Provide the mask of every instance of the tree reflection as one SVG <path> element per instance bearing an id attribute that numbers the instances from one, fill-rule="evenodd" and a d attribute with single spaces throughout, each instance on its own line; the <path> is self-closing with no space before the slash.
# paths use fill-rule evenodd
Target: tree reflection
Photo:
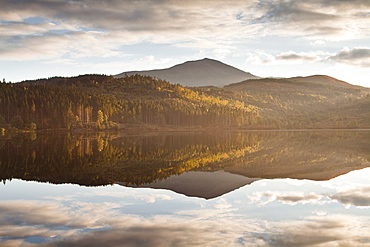
<path id="1" fill-rule="evenodd" d="M 0 139 L 0 179 L 4 182 L 13 178 L 56 183 L 72 183 L 89 186 L 106 185 L 118 182 L 135 185 L 148 184 L 190 171 L 212 172 L 221 170 L 253 178 L 292 178 L 320 180 L 326 180 L 353 170 L 369 166 L 370 132 L 364 131 L 301 131 L 277 132 L 273 131 L 259 132 L 227 132 L 219 133 L 197 132 L 175 133 L 154 133 L 141 136 L 131 136 L 108 133 L 82 134 L 58 133 L 39 134 L 35 136 L 19 135 L 9 139 Z"/>

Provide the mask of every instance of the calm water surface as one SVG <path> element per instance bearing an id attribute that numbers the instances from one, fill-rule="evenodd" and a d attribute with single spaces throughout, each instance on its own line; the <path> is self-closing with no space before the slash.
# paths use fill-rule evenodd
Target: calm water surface
<path id="1" fill-rule="evenodd" d="M 0 137 L 0 178 L 3 182 L 0 186 L 0 246 L 370 246 L 370 151 L 370 131 L 288 131 L 201 133 L 148 133 L 144 135 L 128 136 L 122 133 L 72 134 L 61 133 L 21 135 L 10 137 Z"/>

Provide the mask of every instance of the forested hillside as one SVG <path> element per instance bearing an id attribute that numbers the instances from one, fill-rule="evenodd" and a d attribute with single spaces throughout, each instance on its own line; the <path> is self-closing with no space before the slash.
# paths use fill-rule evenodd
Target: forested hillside
<path id="1" fill-rule="evenodd" d="M 78 134 L 60 133 L 31 133 L 27 135 L 16 135 L 10 138 L 0 137 L 0 182 L 15 179 L 29 180 L 56 183 L 74 183 L 91 186 L 111 184 L 118 182 L 123 184 L 140 185 L 151 183 L 190 171 L 212 172 L 221 171 L 242 175 L 251 178 L 292 178 L 322 180 L 330 179 L 355 169 L 361 169 L 370 165 L 369 145 L 370 131 L 339 131 L 251 131 L 239 132 L 235 131 L 211 132 L 191 132 L 150 134 L 137 136 L 121 135 L 107 132 Z"/>
<path id="2" fill-rule="evenodd" d="M 231 91 L 235 94 L 234 98 L 238 98 L 242 101 L 253 105 L 261 109 L 260 113 L 263 119 L 265 124 L 279 128 L 347 128 L 370 127 L 370 107 L 368 107 L 370 89 L 358 86 L 355 86 L 328 76 L 310 76 L 308 77 L 300 77 L 279 79 L 269 78 L 245 81 L 226 86 L 224 89 Z"/>
<path id="3" fill-rule="evenodd" d="M 149 76 L 133 75 L 120 78 L 102 75 L 84 75 L 70 78 L 57 77 L 17 83 L 0 83 L 0 128 L 2 134 L 7 130 L 66 129 L 123 129 L 128 127 L 151 128 L 183 128 L 226 127 L 247 129 L 266 128 L 280 129 L 305 128 L 370 128 L 370 89 L 352 85 L 326 76 L 301 77 L 282 79 L 253 79 L 229 85 L 223 88 L 213 87 L 200 87 L 188 88 Z"/>
<path id="4" fill-rule="evenodd" d="M 86 75 L 70 78 L 57 77 L 19 83 L 0 83 L 0 126 L 3 130 L 12 128 L 23 129 L 50 129 L 63 128 L 67 129 L 90 128 L 104 129 L 111 128 L 123 128 L 130 125 L 139 126 L 147 125 L 154 126 L 205 127 L 228 126 L 253 126 L 258 124 L 259 118 L 257 108 L 253 106 L 232 98 L 227 99 L 221 96 L 214 96 L 206 92 L 197 91 L 146 76 L 136 75 L 119 78 L 101 75 Z"/>

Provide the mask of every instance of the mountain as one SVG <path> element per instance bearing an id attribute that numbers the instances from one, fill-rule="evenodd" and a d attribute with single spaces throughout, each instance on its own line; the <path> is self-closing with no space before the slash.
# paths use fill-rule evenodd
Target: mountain
<path id="1" fill-rule="evenodd" d="M 126 75 L 135 75 L 133 74 L 147 75 L 168 81 L 173 84 L 180 84 L 183 86 L 195 87 L 200 86 L 216 86 L 220 87 L 226 85 L 250 79 L 257 79 L 258 77 L 216 60 L 206 58 L 201 60 L 190 61 L 165 69 L 142 71 L 136 71 L 124 72 L 115 76 L 117 78 L 123 77 Z"/>
<path id="2" fill-rule="evenodd" d="M 126 185 L 125 183 L 117 182 L 117 184 L 123 185 L 128 187 L 141 188 L 166 189 L 188 196 L 209 199 L 215 198 L 249 184 L 260 179 L 256 178 L 248 178 L 243 176 L 222 171 L 210 172 L 199 172 L 189 171 L 183 173 L 179 175 L 173 175 L 164 180 L 156 181 L 152 183 L 148 183 L 140 185 Z"/>

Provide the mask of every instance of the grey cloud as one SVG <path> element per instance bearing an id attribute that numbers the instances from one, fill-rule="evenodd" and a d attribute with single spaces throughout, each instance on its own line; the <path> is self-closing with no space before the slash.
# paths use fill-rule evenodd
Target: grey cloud
<path id="1" fill-rule="evenodd" d="M 290 203 L 306 202 L 309 201 L 316 201 L 320 199 L 322 197 L 318 195 L 308 195 L 300 196 L 288 195 L 286 196 L 277 196 L 277 200 Z"/>
<path id="2" fill-rule="evenodd" d="M 30 237 L 41 237 L 45 242 L 39 246 L 195 246 L 208 246 L 211 242 L 226 246 L 233 242 L 241 232 L 234 233 L 236 223 L 226 220 L 225 224 L 216 224 L 213 219 L 222 216 L 222 210 L 214 211 L 208 220 L 204 215 L 210 211 L 206 209 L 202 215 L 189 220 L 189 216 L 175 215 L 165 215 L 148 218 L 143 218 L 133 215 L 118 215 L 116 209 L 118 204 L 106 203 L 81 203 L 77 202 L 67 205 L 60 203 L 33 201 L 11 201 L 0 203 L 0 237 L 10 237 L 18 240 Z M 223 231 L 231 231 L 227 236 L 218 234 Z M 255 229 L 247 224 L 248 229 Z M 194 222 L 198 218 L 203 219 L 199 221 Z"/>
<path id="3" fill-rule="evenodd" d="M 68 1 L 57 0 L 49 1 L 3 0 L 1 5 L 0 16 L 6 22 L 0 22 L 0 30 L 4 30 L 0 35 L 0 57 L 11 60 L 36 57 L 35 59 L 60 57 L 64 55 L 83 54 L 85 50 L 80 47 L 91 47 L 91 50 L 101 49 L 102 45 L 95 45 L 90 43 L 92 35 L 91 30 L 104 34 L 100 39 L 106 48 L 103 53 L 115 53 L 121 46 L 143 42 L 172 44 L 188 42 L 195 43 L 198 47 L 202 45 L 197 41 L 205 39 L 218 46 L 229 42 L 240 34 L 241 30 L 234 28 L 238 22 L 235 18 L 235 14 L 248 7 L 252 1 L 241 1 L 237 0 L 227 1 L 177 1 L 173 0 L 151 1 L 121 1 L 117 0 L 99 1 L 84 0 Z M 63 46 L 57 45 L 54 49 L 46 42 L 57 35 L 65 41 Z M 37 38 L 41 40 L 40 48 L 44 45 L 49 46 L 50 50 L 40 51 L 39 46 L 31 41 Z M 31 24 L 28 19 L 32 17 L 38 17 L 42 23 Z M 78 34 L 86 35 L 77 41 L 72 38 Z M 247 33 L 254 32 L 253 28 L 248 28 Z M 19 43 L 12 42 L 19 37 Z"/>
<path id="4" fill-rule="evenodd" d="M 321 6 L 328 6 L 335 7 L 341 9 L 346 10 L 354 8 L 358 10 L 362 10 L 360 9 L 363 8 L 370 7 L 370 2 L 367 0 L 324 0 L 317 0 L 315 1 L 321 4 Z"/>
<path id="5" fill-rule="evenodd" d="M 281 21 L 294 22 L 306 22 L 308 21 L 313 22 L 317 22 L 331 20 L 335 19 L 340 17 L 331 14 L 327 14 L 319 12 L 312 6 L 305 4 L 301 1 L 290 0 L 292 1 L 270 1 L 272 2 L 262 1 L 260 2 L 260 6 L 264 9 L 266 9 L 266 13 L 261 17 L 261 20 L 277 21 L 277 22 Z"/>
<path id="6" fill-rule="evenodd" d="M 298 52 L 291 51 L 287 52 L 283 52 L 275 56 L 271 55 L 268 55 L 266 59 L 262 62 L 267 64 L 272 63 L 279 64 L 282 63 L 293 63 L 293 64 L 297 63 L 310 62 L 319 62 L 323 60 L 320 53 L 323 53 L 321 52 Z"/>
<path id="7" fill-rule="evenodd" d="M 30 201 L 21 204 L 14 202 L 4 202 L 0 204 L 0 221 L 1 225 L 14 224 L 18 225 L 23 223 L 39 225 L 66 225 L 72 220 L 68 217 L 66 217 L 66 211 L 57 204 L 55 203 L 38 203 Z M 59 214 L 55 214 L 55 212 L 60 212 Z"/>
<path id="8" fill-rule="evenodd" d="M 359 218 L 340 215 L 331 215 L 329 216 L 312 217 L 304 219 L 301 221 L 292 221 L 288 222 L 274 223 L 269 226 L 270 233 L 262 237 L 266 243 L 270 243 L 274 246 L 287 246 L 285 247 L 294 246 L 367 246 L 370 236 L 368 232 L 369 228 L 366 223 Z"/>
<path id="9" fill-rule="evenodd" d="M 257 20 L 264 23 L 274 25 L 270 32 L 281 32 L 293 36 L 305 36 L 308 38 L 329 38 L 345 39 L 352 38 L 353 32 L 359 32 L 368 33 L 366 16 L 359 14 L 359 12 L 370 12 L 370 6 L 369 1 L 336 1 L 314 0 L 310 1 L 296 0 L 290 0 L 286 1 L 259 1 L 259 6 L 264 12 Z"/>
<path id="10" fill-rule="evenodd" d="M 57 245 L 61 247 L 66 246 L 145 246 L 192 246 L 205 244 L 208 242 L 204 242 L 198 238 L 202 235 L 206 235 L 206 231 L 187 227 L 172 227 L 174 226 L 165 227 L 157 225 L 159 226 L 145 227 L 130 227 L 123 229 L 114 229 L 99 231 L 95 231 L 84 234 L 81 234 L 77 236 L 72 236 L 71 238 L 58 241 L 52 243 L 51 246 Z"/>
<path id="11" fill-rule="evenodd" d="M 344 49 L 338 53 L 332 56 L 330 56 L 326 59 L 350 65 L 363 67 L 368 68 L 370 67 L 370 48 L 358 48 L 350 49 L 346 48 Z"/>
<path id="12" fill-rule="evenodd" d="M 236 241 L 244 239 L 248 246 L 264 246 L 268 245 L 283 246 L 308 246 L 312 245 L 359 246 L 370 239 L 368 219 L 354 216 L 333 215 L 274 222 L 254 219 L 250 219 L 228 211 L 212 210 L 208 209 L 180 212 L 174 215 L 159 215 L 147 218 L 133 215 L 120 215 L 113 209 L 117 209 L 118 205 L 110 203 L 75 203 L 69 204 L 35 201 L 12 201 L 0 203 L 0 237 L 5 237 L 12 233 L 11 237 L 19 241 L 31 236 L 38 236 L 46 241 L 39 246 L 152 246 L 234 246 L 244 244 Z M 280 195 L 280 199 L 292 202 L 315 199 L 313 195 L 300 196 Z M 67 222 L 73 222 L 74 228 Z M 362 192 L 369 193 L 368 188 Z"/>
<path id="13" fill-rule="evenodd" d="M 218 17 L 211 11 L 206 11 L 213 8 L 216 12 L 220 5 L 227 8 L 230 7 L 230 2 L 237 2 L 241 7 L 249 5 L 248 1 L 227 1 L 224 3 L 221 1 L 176 1 L 166 0 L 149 2 L 140 0 L 132 1 L 121 1 L 117 0 L 99 1 L 82 0 L 78 1 L 38 1 L 34 2 L 25 0 L 13 1 L 5 1 L 3 12 L 8 11 L 15 11 L 19 12 L 21 16 L 27 17 L 38 16 L 43 16 L 52 20 L 60 22 L 69 22 L 78 26 L 98 29 L 113 30 L 141 31 L 180 30 L 193 29 L 197 27 L 206 29 L 208 25 L 204 25 L 207 17 L 212 23 L 212 19 Z"/>
<path id="14" fill-rule="evenodd" d="M 152 1 L 121 1 L 117 0 L 99 1 L 84 0 L 76 1 L 64 1 L 60 0 L 50 1 L 31 1 L 21 0 L 15 1 L 5 0 L 0 11 L 0 17 L 12 12 L 24 17 L 42 16 L 58 23 L 67 22 L 83 28 L 88 28 L 108 30 L 124 30 L 134 32 L 153 31 L 192 31 L 197 30 L 197 36 L 223 28 L 221 24 L 229 23 L 235 25 L 242 21 L 243 25 L 247 23 L 278 23 L 285 24 L 284 29 L 293 29 L 298 36 L 302 31 L 310 32 L 325 29 L 329 34 L 338 33 L 345 28 L 341 25 L 334 25 L 343 19 L 338 8 L 349 1 L 339 1 L 342 5 L 335 4 L 334 0 L 326 5 L 324 0 L 308 1 L 297 0 L 283 1 L 260 1 L 256 2 L 236 0 L 222 1 L 176 1 L 172 0 Z M 319 7 L 333 8 L 332 13 L 327 13 Z M 243 10 L 243 18 L 241 18 L 241 10 Z M 354 15 L 353 18 L 361 18 Z"/>
<path id="15" fill-rule="evenodd" d="M 340 34 L 343 30 L 344 32 L 343 26 L 339 25 L 337 27 L 333 26 L 329 26 L 329 25 L 324 24 L 322 25 L 310 25 L 305 28 L 305 32 L 306 31 L 310 33 L 313 33 L 318 36 L 324 37 L 329 36 L 335 34 Z"/>
<path id="16" fill-rule="evenodd" d="M 277 60 L 294 60 L 311 61 L 316 61 L 320 60 L 320 57 L 314 55 L 308 54 L 305 53 L 305 54 L 296 53 L 292 52 L 287 52 L 289 53 L 284 53 L 279 55 L 274 58 Z"/>
<path id="17" fill-rule="evenodd" d="M 316 204 L 320 199 L 326 198 L 321 203 L 329 202 L 328 199 L 332 200 L 336 200 L 345 206 L 349 206 L 351 205 L 359 207 L 370 207 L 370 187 L 360 187 L 340 192 L 331 195 L 321 194 L 314 194 L 292 193 L 271 192 L 255 193 L 253 194 L 252 201 L 258 202 L 262 200 L 262 196 L 267 197 L 268 199 L 264 204 L 274 201 L 279 201 L 286 204 L 309 203 Z"/>
<path id="18" fill-rule="evenodd" d="M 323 197 L 322 195 L 314 194 L 293 193 L 285 194 L 287 193 L 273 192 L 266 192 L 262 194 L 266 197 L 270 198 L 269 199 L 268 201 L 272 201 L 276 200 L 286 204 L 309 203 L 308 202 L 312 203 L 316 203 L 318 201 Z"/>
<path id="19" fill-rule="evenodd" d="M 90 51 L 100 51 L 98 55 L 109 56 L 120 56 L 117 51 L 125 45 L 143 42 L 171 44 L 178 46 L 185 46 L 210 49 L 227 46 L 230 51 L 235 47 L 237 42 L 257 38 L 264 35 L 301 36 L 308 38 L 324 39 L 328 38 L 339 39 L 350 39 L 369 34 L 368 27 L 368 17 L 356 13 L 361 12 L 365 13 L 370 7 L 365 1 L 355 0 L 356 4 L 363 7 L 355 13 L 347 13 L 344 6 L 351 6 L 351 1 L 329 1 L 319 0 L 307 1 L 297 0 L 275 1 L 232 0 L 224 1 L 203 1 L 189 0 L 185 1 L 167 0 L 153 1 L 135 0 L 131 1 L 109 0 L 105 1 L 79 0 L 70 1 L 64 0 L 41 0 L 37 1 L 19 0 L 1 0 L 0 21 L 0 55 L 1 59 L 47 59 L 65 56 L 82 56 Z M 284 55 L 276 58 L 280 60 L 298 61 L 296 60 L 315 61 L 315 57 L 300 55 Z M 31 24 L 29 17 L 41 17 L 41 23 Z M 92 39 L 102 41 L 104 44 L 95 41 L 91 43 Z M 47 43 L 51 40 L 56 43 L 54 48 L 52 43 Z M 79 33 L 81 38 L 77 40 L 75 38 Z M 61 38 L 60 42 L 56 42 L 56 37 Z M 100 32 L 95 35 L 90 31 Z M 43 50 L 42 45 L 48 48 Z"/>
<path id="20" fill-rule="evenodd" d="M 337 194 L 330 196 L 328 196 L 332 199 L 337 200 L 344 205 L 348 206 L 351 205 L 362 207 L 370 207 L 370 187 L 364 187 L 362 188 L 358 188 L 345 191 L 337 193 Z"/>
<path id="21" fill-rule="evenodd" d="M 293 52 L 295 51 L 284 52 L 275 56 L 270 55 L 268 59 L 264 60 L 264 63 L 270 63 L 289 62 L 293 63 L 298 62 L 329 62 L 333 61 L 335 62 L 359 67 L 368 68 L 370 67 L 370 48 L 366 47 L 358 47 L 353 49 L 345 48 L 333 55 L 328 56 L 328 54 L 321 51 L 311 52 Z"/>

